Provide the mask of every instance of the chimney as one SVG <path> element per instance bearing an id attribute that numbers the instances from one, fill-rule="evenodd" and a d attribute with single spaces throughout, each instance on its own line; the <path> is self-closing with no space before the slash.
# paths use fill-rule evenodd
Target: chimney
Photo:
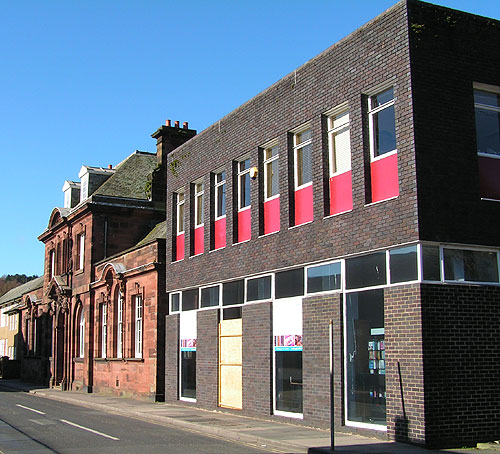
<path id="1" fill-rule="evenodd" d="M 112 170 L 113 168 L 112 164 L 109 164 L 108 167 L 109 170 Z"/>
<path id="2" fill-rule="evenodd" d="M 191 138 L 196 135 L 196 130 L 190 129 L 188 127 L 188 122 L 183 122 L 183 127 L 179 128 L 180 121 L 174 121 L 174 127 L 171 126 L 171 120 L 166 120 L 165 125 L 161 126 L 157 131 L 152 134 L 152 138 L 157 139 L 157 156 L 158 164 L 162 165 L 166 163 L 166 155 L 175 149 Z"/>

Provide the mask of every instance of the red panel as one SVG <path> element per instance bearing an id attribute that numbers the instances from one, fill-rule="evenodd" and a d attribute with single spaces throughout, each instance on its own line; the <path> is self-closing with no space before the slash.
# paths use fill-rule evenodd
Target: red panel
<path id="1" fill-rule="evenodd" d="M 279 231 L 280 229 L 280 205 L 279 196 L 273 199 L 264 203 L 264 234 L 267 234 Z"/>
<path id="2" fill-rule="evenodd" d="M 500 200 L 500 159 L 493 158 L 482 156 L 478 156 L 479 165 L 480 191 L 481 197 L 491 199 Z"/>
<path id="3" fill-rule="evenodd" d="M 313 220 L 313 192 L 312 185 L 295 191 L 295 225 L 299 225 Z"/>
<path id="4" fill-rule="evenodd" d="M 215 221 L 215 242 L 214 246 L 216 250 L 217 249 L 222 248 L 226 246 L 226 219 L 225 217 Z"/>
<path id="5" fill-rule="evenodd" d="M 378 160 L 371 163 L 371 178 L 372 202 L 382 201 L 399 195 L 398 172 L 397 152 L 387 157 Z"/>
<path id="6" fill-rule="evenodd" d="M 200 226 L 194 230 L 194 255 L 202 254 L 204 251 L 204 226 Z"/>
<path id="7" fill-rule="evenodd" d="M 249 208 L 245 210 L 238 212 L 238 242 L 249 240 L 251 237 L 251 209 Z"/>
<path id="8" fill-rule="evenodd" d="M 352 195 L 352 180 L 351 171 L 348 171 L 330 178 L 330 215 L 341 213 L 347 211 L 352 210 L 353 206 Z"/>
<path id="9" fill-rule="evenodd" d="M 184 234 L 181 234 L 176 236 L 176 260 L 182 260 L 184 257 Z"/>

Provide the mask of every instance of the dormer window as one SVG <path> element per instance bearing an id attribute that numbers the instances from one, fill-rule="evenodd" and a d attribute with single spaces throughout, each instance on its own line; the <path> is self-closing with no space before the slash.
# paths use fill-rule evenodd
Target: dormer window
<path id="1" fill-rule="evenodd" d="M 89 173 L 86 173 L 85 175 L 81 177 L 81 185 L 80 198 L 80 202 L 81 202 L 88 198 L 88 187 L 89 177 Z"/>
<path id="2" fill-rule="evenodd" d="M 77 205 L 80 201 L 80 186 L 81 186 L 80 182 L 70 181 L 65 181 L 62 190 L 64 193 L 64 208 L 72 208 Z"/>

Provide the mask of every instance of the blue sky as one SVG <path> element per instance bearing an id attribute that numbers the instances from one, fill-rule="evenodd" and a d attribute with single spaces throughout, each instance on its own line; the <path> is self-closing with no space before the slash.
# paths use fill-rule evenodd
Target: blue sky
<path id="1" fill-rule="evenodd" d="M 36 238 L 46 228 L 52 208 L 63 205 L 62 186 L 65 180 L 76 180 L 81 165 L 105 166 L 117 164 L 135 150 L 155 151 L 155 141 L 149 136 L 167 119 L 188 121 L 191 128 L 201 131 L 235 108 L 394 4 L 396 0 L 267 0 L 173 1 L 135 0 L 19 0 L 2 3 L 0 22 L 0 132 L 2 215 L 0 225 L 0 274 L 42 274 L 44 248 Z M 493 0 L 440 0 L 438 4 L 500 19 L 500 2 Z"/>

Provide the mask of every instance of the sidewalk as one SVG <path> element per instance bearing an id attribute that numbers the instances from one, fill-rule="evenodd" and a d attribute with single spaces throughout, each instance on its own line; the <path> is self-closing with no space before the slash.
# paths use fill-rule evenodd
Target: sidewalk
<path id="1" fill-rule="evenodd" d="M 67 391 L 63 392 L 55 389 L 42 388 L 15 380 L 0 379 L 0 386 L 31 393 L 35 395 L 77 405 L 101 410 L 112 413 L 139 418 L 160 424 L 169 425 L 207 435 L 214 435 L 229 440 L 251 443 L 262 449 L 277 449 L 287 453 L 314 453 L 327 452 L 330 445 L 330 431 L 313 429 L 294 425 L 252 418 L 220 412 L 204 410 L 181 405 L 147 402 L 126 398 Z M 419 447 L 355 435 L 335 433 L 335 451 L 344 454 L 429 454 L 433 452 Z M 439 452 L 460 453 L 500 454 L 498 450 L 482 449 L 453 449 Z"/>

